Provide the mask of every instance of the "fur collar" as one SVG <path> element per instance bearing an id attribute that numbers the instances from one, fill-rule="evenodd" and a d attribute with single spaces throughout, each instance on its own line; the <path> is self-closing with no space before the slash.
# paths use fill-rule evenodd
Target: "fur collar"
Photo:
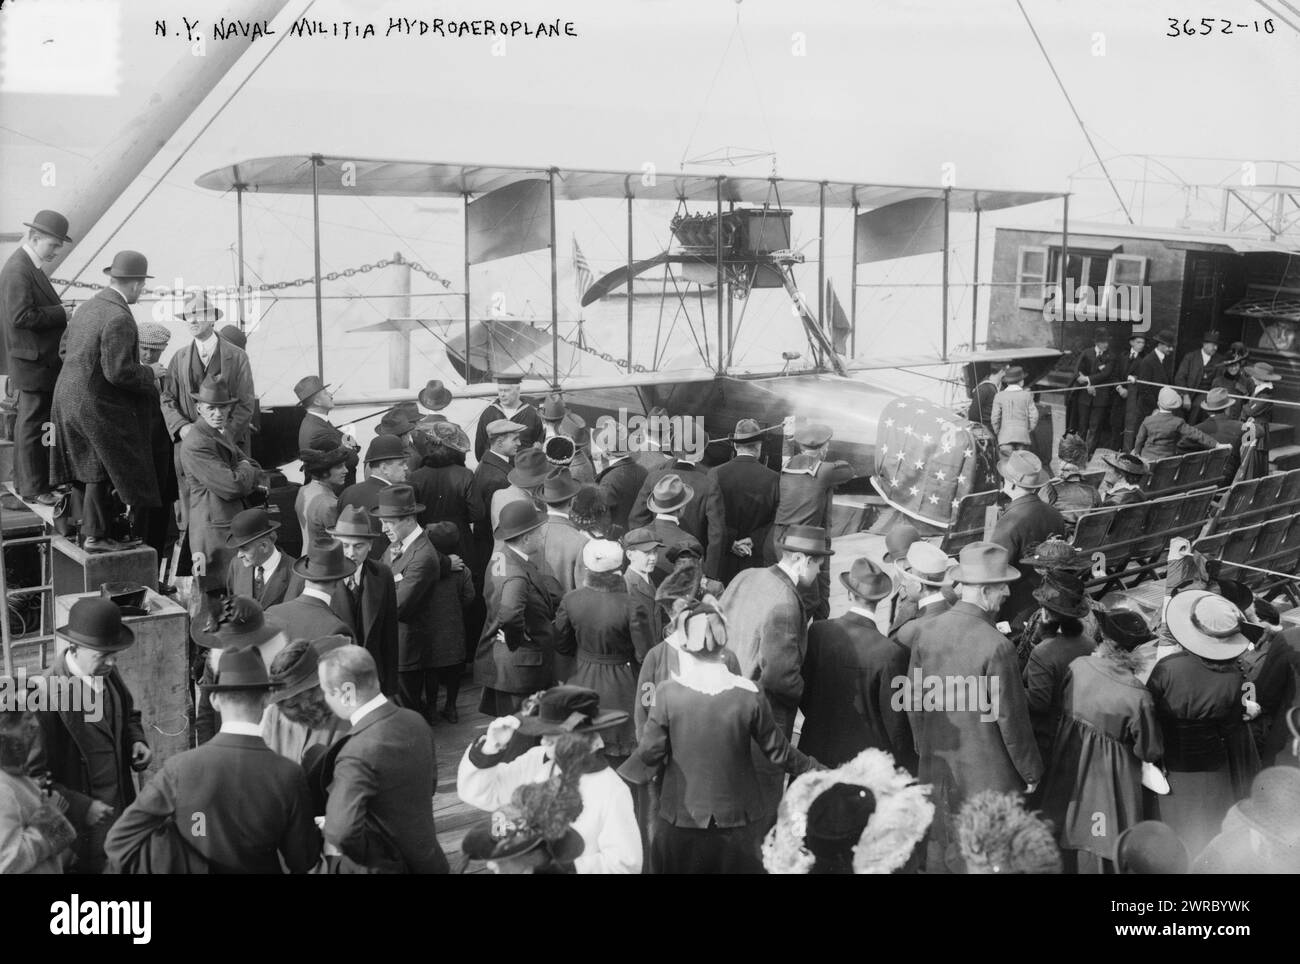
<path id="1" fill-rule="evenodd" d="M 589 571 L 585 573 L 584 582 L 585 586 L 598 592 L 611 593 L 627 593 L 627 587 L 622 574 L 618 571 L 604 572 L 593 572 Z"/>

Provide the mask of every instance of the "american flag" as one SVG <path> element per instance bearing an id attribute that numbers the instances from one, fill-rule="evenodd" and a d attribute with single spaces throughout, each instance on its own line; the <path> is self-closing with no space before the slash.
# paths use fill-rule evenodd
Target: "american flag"
<path id="1" fill-rule="evenodd" d="M 576 235 L 573 235 L 573 262 L 574 266 L 576 291 L 579 304 L 586 292 L 594 282 L 594 277 L 588 263 L 579 246 Z"/>
<path id="2" fill-rule="evenodd" d="M 903 397 L 890 402 L 881 414 L 878 430 L 873 485 L 889 504 L 909 515 L 938 526 L 949 526 L 960 499 L 971 492 L 978 477 L 977 445 L 969 430 L 970 422 L 923 398 Z"/>

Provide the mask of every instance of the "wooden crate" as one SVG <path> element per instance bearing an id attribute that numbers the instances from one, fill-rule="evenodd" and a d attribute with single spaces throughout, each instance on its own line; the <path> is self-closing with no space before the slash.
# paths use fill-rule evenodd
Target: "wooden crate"
<path id="1" fill-rule="evenodd" d="M 53 583 L 57 594 L 97 593 L 104 583 L 126 582 L 155 588 L 158 583 L 159 562 L 155 551 L 147 546 L 111 553 L 89 553 L 67 538 L 57 536 L 51 541 L 54 552 Z"/>

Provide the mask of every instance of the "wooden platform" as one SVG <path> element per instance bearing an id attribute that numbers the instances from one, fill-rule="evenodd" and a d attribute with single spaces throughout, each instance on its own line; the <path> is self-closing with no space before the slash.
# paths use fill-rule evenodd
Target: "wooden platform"
<path id="1" fill-rule="evenodd" d="M 460 761 L 469 745 L 485 732 L 491 718 L 477 711 L 482 687 L 470 683 L 468 676 L 463 682 L 457 703 L 459 721 L 455 726 L 439 719 L 433 731 L 438 769 L 437 785 L 433 805 L 437 835 L 454 871 L 464 862 L 459 847 L 469 828 L 491 815 L 462 802 L 456 792 L 456 776 Z M 466 873 L 487 873 L 485 864 L 474 861 L 467 869 Z"/>

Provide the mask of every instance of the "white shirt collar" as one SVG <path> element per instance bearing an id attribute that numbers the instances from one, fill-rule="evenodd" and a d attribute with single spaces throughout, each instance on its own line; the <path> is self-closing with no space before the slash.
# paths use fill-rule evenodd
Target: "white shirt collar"
<path id="1" fill-rule="evenodd" d="M 567 520 L 570 518 L 569 513 L 552 508 L 548 506 L 547 510 L 547 515 L 562 518 Z"/>
<path id="2" fill-rule="evenodd" d="M 940 591 L 929 593 L 921 597 L 918 601 L 918 608 L 923 609 L 933 603 L 944 600 L 943 593 Z"/>
<path id="3" fill-rule="evenodd" d="M 381 693 L 369 701 L 355 710 L 349 718 L 351 726 L 354 730 L 363 718 L 384 705 L 387 701 L 386 697 Z"/>
<path id="4" fill-rule="evenodd" d="M 72 654 L 69 652 L 65 654 L 65 664 L 70 672 L 75 676 L 87 684 L 93 686 L 97 685 L 96 678 L 86 673 L 78 664 Z"/>
<path id="5" fill-rule="evenodd" d="M 655 520 L 660 520 L 672 523 L 676 525 L 680 525 L 678 517 L 674 515 L 662 514 L 655 514 Z"/>
<path id="6" fill-rule="evenodd" d="M 521 398 L 513 408 L 507 409 L 505 405 L 499 401 L 497 402 L 497 406 L 506 416 L 508 418 L 514 414 L 517 414 L 525 405 L 524 401 Z"/>
<path id="7" fill-rule="evenodd" d="M 321 591 L 312 586 L 306 586 L 302 591 L 302 595 L 316 598 L 326 603 L 327 605 L 333 603 L 329 594 Z"/>
<path id="8" fill-rule="evenodd" d="M 40 269 L 42 265 L 42 262 L 35 251 L 30 245 L 30 241 L 24 241 L 21 246 L 21 247 L 27 254 L 35 266 Z"/>
<path id="9" fill-rule="evenodd" d="M 1207 352 L 1204 348 L 1201 349 L 1201 355 L 1203 359 L 1203 363 L 1207 364 L 1214 355 L 1217 354 L 1217 350 Z"/>
<path id="10" fill-rule="evenodd" d="M 1019 391 L 1024 390 L 1020 384 L 1010 384 L 1005 387 L 1003 391 Z"/>
<path id="11" fill-rule="evenodd" d="M 421 528 L 417 525 L 401 542 L 399 545 L 401 553 L 404 554 L 409 550 L 421 533 Z"/>
<path id="12" fill-rule="evenodd" d="M 1256 395 L 1265 390 L 1269 390 L 1273 387 L 1271 382 L 1262 382 L 1256 386 L 1252 394 Z"/>
<path id="13" fill-rule="evenodd" d="M 223 719 L 219 732 L 262 738 L 262 731 L 260 723 L 253 723 Z"/>
<path id="14" fill-rule="evenodd" d="M 875 613 L 859 606 L 850 606 L 849 611 L 850 612 L 860 616 L 869 621 L 874 622 L 875 620 Z"/>
<path id="15" fill-rule="evenodd" d="M 261 564 L 264 579 L 269 579 L 279 566 L 282 558 L 282 555 L 279 550 L 273 548 L 272 554 Z"/>
<path id="16" fill-rule="evenodd" d="M 1158 357 L 1162 362 L 1168 351 L 1164 350 L 1162 346 L 1157 346 L 1153 351 Z"/>
<path id="17" fill-rule="evenodd" d="M 523 552 L 513 545 L 507 544 L 506 548 L 513 552 L 522 560 L 526 562 L 530 561 L 528 554 Z"/>
<path id="18" fill-rule="evenodd" d="M 207 339 L 203 340 L 196 338 L 194 340 L 195 346 L 199 353 L 202 360 L 206 363 L 211 357 L 217 348 L 218 340 L 217 334 L 213 330 Z"/>
<path id="19" fill-rule="evenodd" d="M 1108 490 L 1111 494 L 1117 491 L 1140 490 L 1140 486 L 1123 479 L 1119 479 Z"/>

